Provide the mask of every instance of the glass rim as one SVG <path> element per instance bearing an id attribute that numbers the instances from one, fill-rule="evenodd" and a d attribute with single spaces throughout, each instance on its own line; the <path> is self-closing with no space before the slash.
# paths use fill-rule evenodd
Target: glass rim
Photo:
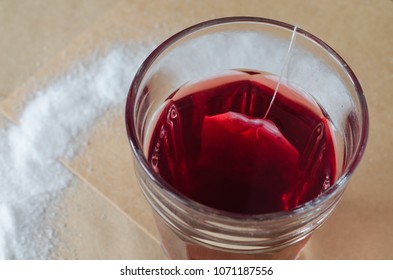
<path id="1" fill-rule="evenodd" d="M 209 20 L 191 26 L 176 33 L 157 46 L 144 61 L 136 73 L 130 87 L 126 102 L 125 118 L 126 128 L 130 144 L 133 151 L 134 155 L 148 176 L 156 185 L 160 186 L 160 190 L 169 198 L 176 201 L 185 206 L 189 207 L 202 214 L 206 214 L 221 218 L 225 220 L 230 220 L 240 222 L 260 221 L 284 218 L 295 215 L 305 213 L 327 200 L 345 187 L 347 181 L 358 165 L 364 153 L 368 138 L 369 122 L 367 103 L 360 83 L 352 70 L 340 55 L 332 48 L 322 40 L 310 33 L 298 27 L 296 32 L 313 41 L 338 61 L 350 78 L 356 91 L 361 110 L 362 124 L 361 128 L 360 141 L 349 164 L 332 186 L 323 192 L 317 197 L 290 210 L 286 211 L 284 210 L 275 212 L 260 214 L 241 214 L 213 208 L 192 200 L 181 193 L 174 188 L 162 178 L 153 170 L 143 152 L 143 148 L 139 143 L 136 129 L 133 121 L 135 117 L 133 105 L 136 100 L 136 95 L 143 78 L 154 62 L 169 46 L 190 34 L 206 28 L 222 24 L 247 22 L 265 24 L 283 28 L 292 31 L 296 26 L 284 22 L 266 18 L 243 16 L 237 16 L 233 17 L 226 17 Z"/>

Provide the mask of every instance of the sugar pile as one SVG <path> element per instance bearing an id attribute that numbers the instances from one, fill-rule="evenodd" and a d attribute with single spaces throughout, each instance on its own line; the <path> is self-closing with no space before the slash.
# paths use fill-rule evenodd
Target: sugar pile
<path id="1" fill-rule="evenodd" d="M 89 129 L 98 118 L 108 110 L 124 104 L 131 80 L 137 69 L 148 52 L 147 48 L 142 48 L 134 46 L 118 45 L 110 49 L 103 55 L 96 54 L 84 62 L 79 63 L 68 73 L 51 83 L 44 89 L 33 94 L 33 98 L 26 106 L 19 120 L 19 125 L 10 125 L 0 130 L 0 259 L 48 259 L 56 239 L 52 224 L 54 220 L 57 200 L 61 198 L 62 192 L 69 184 L 73 176 L 57 159 L 73 156 L 83 142 L 80 136 Z"/>

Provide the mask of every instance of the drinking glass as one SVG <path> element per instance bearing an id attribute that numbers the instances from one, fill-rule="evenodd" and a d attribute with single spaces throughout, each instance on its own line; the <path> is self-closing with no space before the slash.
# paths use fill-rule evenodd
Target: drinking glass
<path id="1" fill-rule="evenodd" d="M 153 210 L 163 249 L 168 258 L 175 259 L 295 259 L 311 235 L 329 216 L 335 208 L 346 188 L 349 179 L 360 162 L 366 145 L 368 133 L 368 113 L 365 98 L 358 80 L 348 65 L 331 47 L 315 36 L 300 28 L 295 29 L 293 25 L 269 19 L 250 17 L 232 17 L 210 20 L 185 29 L 166 40 L 153 51 L 143 63 L 133 79 L 126 104 L 125 120 L 129 139 L 134 157 L 135 174 L 142 190 Z M 331 121 L 335 142 L 335 149 L 337 164 L 337 180 L 317 197 L 291 210 L 264 214 L 241 215 L 211 208 L 190 199 L 178 192 L 155 172 L 147 157 L 153 128 L 159 112 L 168 96 L 187 82 L 200 80 L 230 69 L 252 69 L 273 74 L 279 76 L 283 74 L 289 83 L 299 86 L 316 100 Z M 289 61 L 287 59 L 288 49 L 293 34 L 294 40 Z"/>

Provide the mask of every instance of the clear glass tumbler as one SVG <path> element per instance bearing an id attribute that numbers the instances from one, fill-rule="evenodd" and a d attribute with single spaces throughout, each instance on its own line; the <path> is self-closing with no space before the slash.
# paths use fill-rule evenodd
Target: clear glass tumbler
<path id="1" fill-rule="evenodd" d="M 191 200 L 176 191 L 154 171 L 147 157 L 151 135 L 157 113 L 168 96 L 185 83 L 202 79 L 230 69 L 254 69 L 280 76 L 287 56 L 289 43 L 294 32 L 294 26 L 273 20 L 253 17 L 231 17 L 212 20 L 195 25 L 172 36 L 156 48 L 143 63 L 133 80 L 127 100 L 125 117 L 128 135 L 134 156 L 136 177 L 144 194 L 153 209 L 164 252 L 170 259 L 292 259 L 296 258 L 313 231 L 325 221 L 337 205 L 346 187 L 348 181 L 361 159 L 366 145 L 368 133 L 368 111 L 362 89 L 356 77 L 345 61 L 329 46 L 313 35 L 299 28 L 296 31 L 290 59 L 284 74 L 287 81 L 299 86 L 316 100 L 330 118 L 334 131 L 337 166 L 337 180 L 316 198 L 301 205 L 292 210 L 258 215 L 239 215 L 211 208 Z"/>

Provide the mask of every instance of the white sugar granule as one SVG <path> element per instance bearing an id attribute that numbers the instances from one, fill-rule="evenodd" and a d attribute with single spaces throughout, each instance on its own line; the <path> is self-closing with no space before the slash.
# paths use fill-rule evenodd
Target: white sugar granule
<path id="1" fill-rule="evenodd" d="M 26 106 L 19 120 L 19 125 L 10 125 L 0 131 L 0 259 L 48 259 L 56 240 L 54 231 L 52 228 L 55 215 L 56 203 L 61 197 L 63 190 L 69 185 L 72 175 L 59 161 L 59 159 L 72 156 L 83 142 L 80 136 L 88 130 L 103 113 L 112 108 L 117 108 L 124 103 L 132 78 L 142 61 L 146 56 L 148 49 L 134 46 L 119 45 L 110 49 L 103 55 L 96 54 L 84 62 L 77 65 L 69 72 L 50 84 L 44 89 L 33 94 L 33 98 Z"/>

